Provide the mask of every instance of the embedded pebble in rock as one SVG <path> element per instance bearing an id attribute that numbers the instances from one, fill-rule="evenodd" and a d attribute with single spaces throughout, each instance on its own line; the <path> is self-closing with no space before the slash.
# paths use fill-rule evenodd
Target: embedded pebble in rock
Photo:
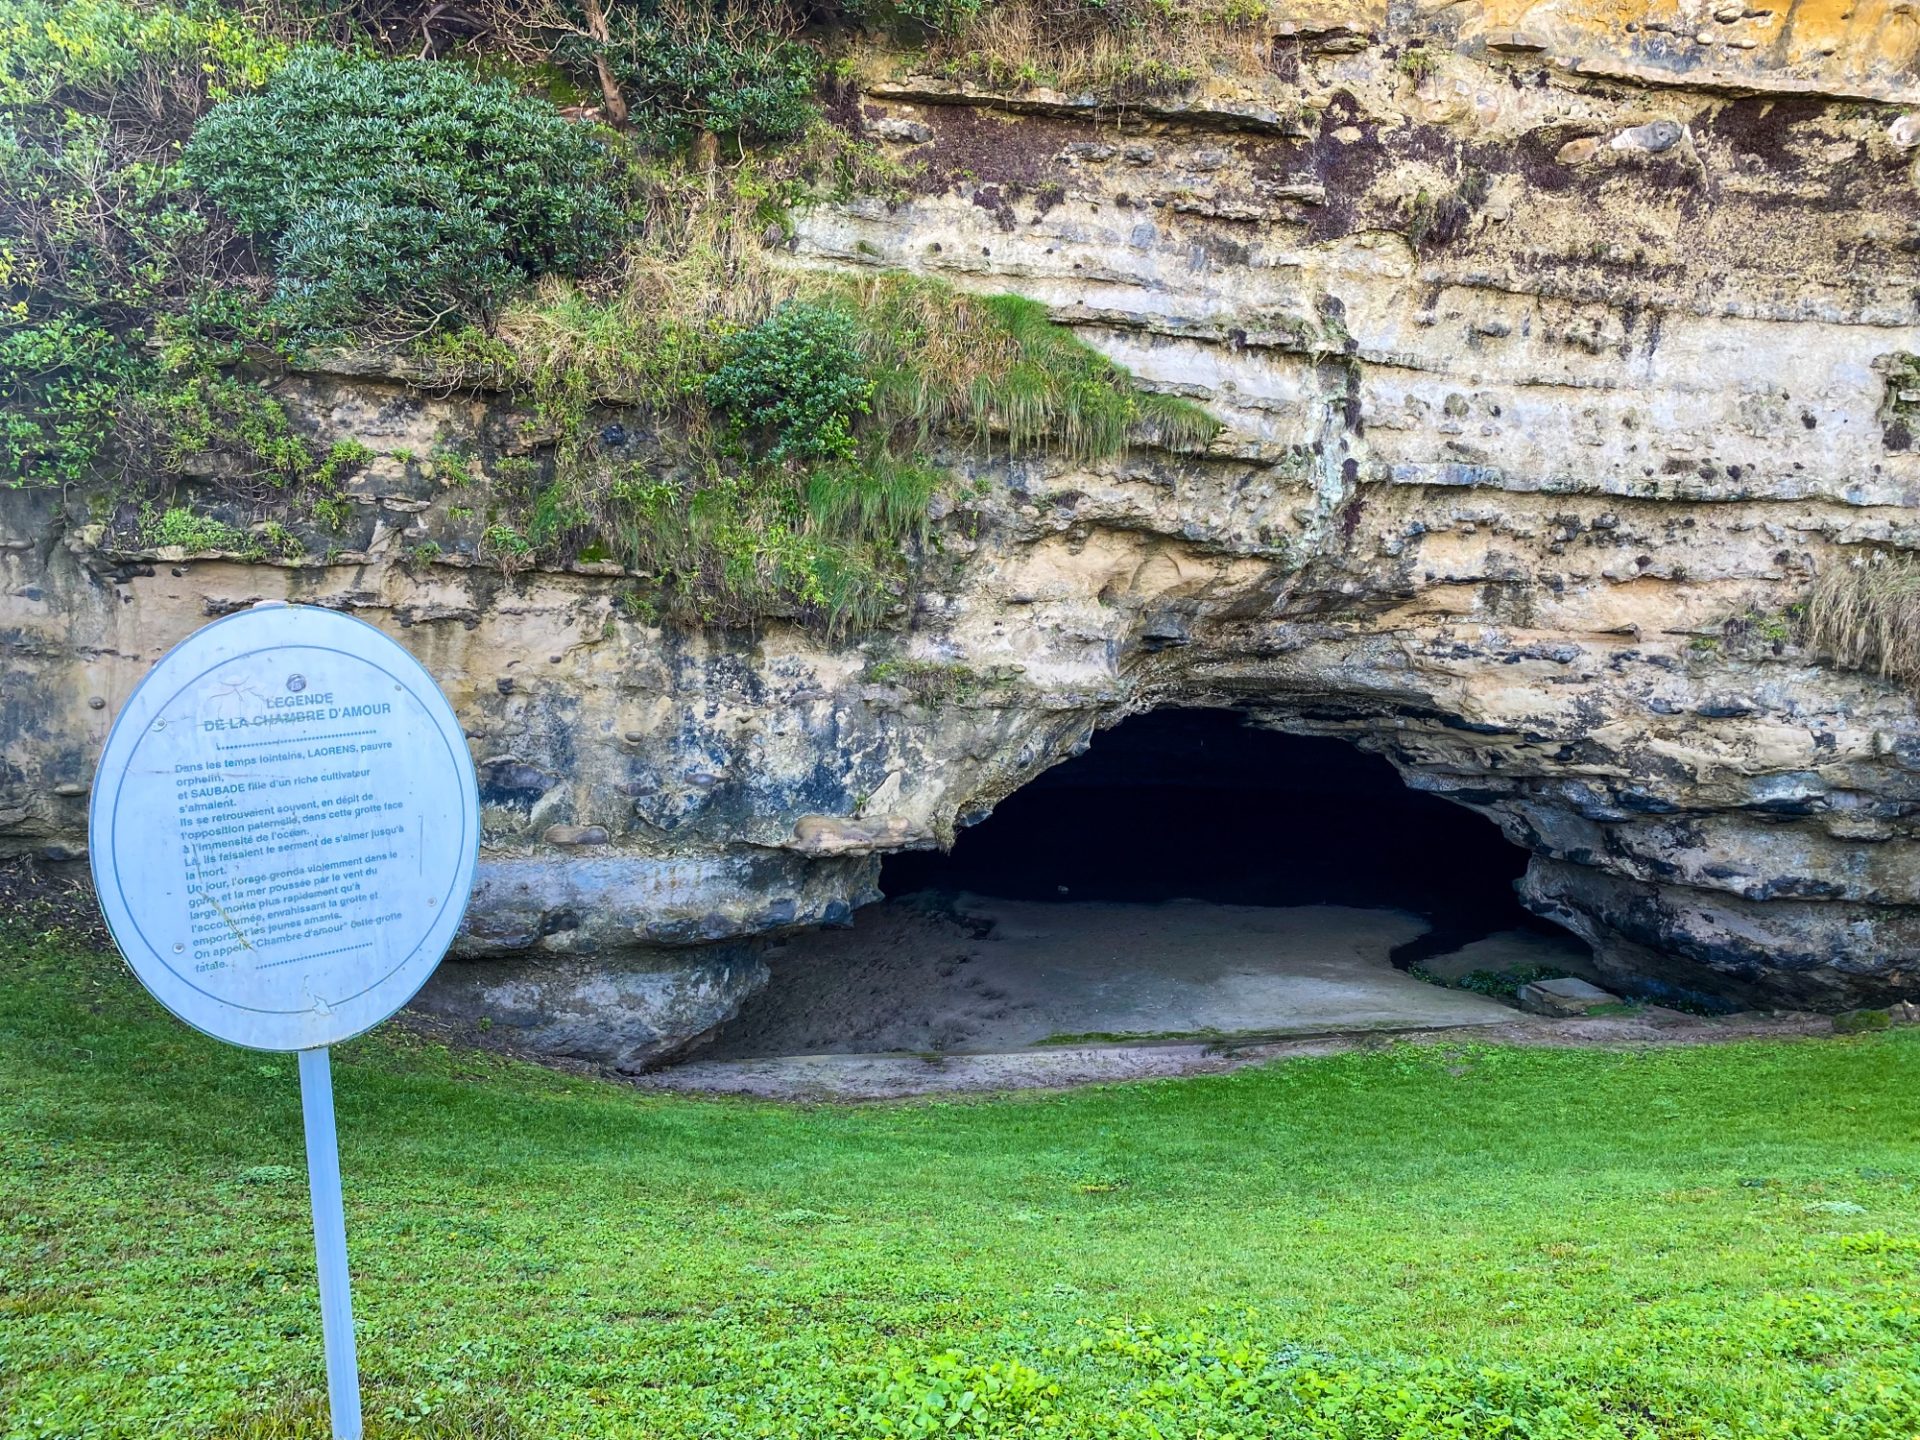
<path id="1" fill-rule="evenodd" d="M 1663 120 L 1627 129 L 1615 135 L 1609 143 L 1614 150 L 1641 150 L 1653 154 L 1660 154 L 1670 150 L 1679 143 L 1685 133 L 1682 127 L 1670 121 Z"/>
<path id="2" fill-rule="evenodd" d="M 547 828 L 542 837 L 546 844 L 561 847 L 609 844 L 611 837 L 605 826 L 555 825 Z"/>
<path id="3" fill-rule="evenodd" d="M 867 132 L 875 138 L 889 142 L 914 145 L 923 144 L 932 139 L 934 132 L 928 125 L 915 121 L 896 118 L 886 118 L 868 123 Z"/>

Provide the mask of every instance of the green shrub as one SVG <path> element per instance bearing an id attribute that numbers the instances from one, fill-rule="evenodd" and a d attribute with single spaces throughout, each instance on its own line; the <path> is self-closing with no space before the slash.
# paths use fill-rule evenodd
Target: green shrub
<path id="1" fill-rule="evenodd" d="M 332 491 L 377 459 L 375 452 L 357 440 L 347 438 L 335 442 L 313 475 L 314 482 L 323 488 Z M 402 452 L 394 452 L 397 459 Z"/>
<path id="2" fill-rule="evenodd" d="M 209 365 L 182 373 L 159 373 L 136 396 L 148 422 L 155 426 L 161 436 L 153 458 L 168 471 L 185 470 L 195 459 L 218 452 L 225 458 L 228 481 L 261 481 L 274 488 L 285 488 L 306 477 L 314 462 L 308 443 L 296 433 L 283 407 L 254 384 Z"/>
<path id="3" fill-rule="evenodd" d="M 983 8 L 983 0 L 866 0 L 855 8 L 858 14 L 906 39 L 934 36 L 954 36 L 961 33 L 979 17 Z"/>
<path id="4" fill-rule="evenodd" d="M 505 228 L 493 223 L 458 196 L 441 205 L 399 204 L 358 195 L 322 201 L 295 219 L 273 249 L 281 316 L 299 333 L 323 335 L 348 331 L 383 313 L 432 314 L 469 304 L 482 316 L 491 314 L 526 277 L 508 258 Z"/>
<path id="5" fill-rule="evenodd" d="M 249 24 L 244 17 L 209 6 L 134 5 L 118 0 L 10 0 L 0 11 L 0 105 L 37 105 L 64 94 L 84 109 L 103 108 L 136 81 L 159 76 L 179 85 L 202 84 L 216 98 L 261 85 L 286 58 L 285 45 Z"/>
<path id="6" fill-rule="evenodd" d="M 284 47 L 235 18 L 213 10 L 128 5 L 112 0 L 10 0 L 0 8 L 0 271 L 17 321 L 89 309 L 115 330 L 138 312 L 177 308 L 198 281 L 217 275 L 229 239 L 198 212 L 177 167 L 177 145 L 209 103 L 263 82 L 284 60 Z"/>
<path id="7" fill-rule="evenodd" d="M 92 477 L 108 458 L 135 474 L 166 469 L 179 450 L 166 432 L 169 411 L 197 408 L 187 390 L 268 334 L 251 295 L 227 284 L 241 263 L 232 231 L 199 204 L 177 163 L 178 146 L 210 103 L 263 83 L 285 60 L 285 46 L 243 17 L 206 6 L 129 5 L 115 0 L 13 0 L 0 6 L 0 278 L 8 302 L 0 312 L 0 484 L 69 484 Z"/>
<path id="8" fill-rule="evenodd" d="M 288 62 L 261 93 L 216 107 L 197 127 L 183 157 L 186 172 L 273 260 L 279 300 L 292 324 L 325 333 L 389 313 L 433 326 L 472 316 L 490 319 L 514 288 L 543 273 L 581 274 L 612 246 L 620 222 L 610 157 L 592 134 L 500 79 L 484 80 L 459 65 L 418 61 L 380 61 L 309 49 Z"/>
<path id="9" fill-rule="evenodd" d="M 857 320 L 845 307 L 795 301 L 781 306 L 772 316 L 740 337 L 730 358 L 704 381 L 706 401 L 731 421 L 737 434 L 756 438 L 763 456 L 770 461 L 851 458 L 855 452 L 853 428 L 857 417 L 869 412 L 873 385 L 862 364 Z"/>
<path id="10" fill-rule="evenodd" d="M 605 59 L 630 108 L 629 122 L 644 137 L 666 144 L 681 144 L 704 130 L 749 143 L 781 142 L 806 132 L 817 112 L 814 99 L 820 76 L 819 54 L 804 42 L 775 36 L 754 25 L 711 20 L 696 28 L 649 19 L 635 22 L 605 47 L 563 46 L 562 56 L 576 62 L 592 54 Z"/>
<path id="11" fill-rule="evenodd" d="M 0 482 L 14 487 L 30 483 L 72 483 L 86 478 L 93 470 L 113 431 L 119 400 L 133 359 L 114 336 L 78 317 L 55 317 L 49 321 L 0 332 Z"/>
<path id="12" fill-rule="evenodd" d="M 157 547 L 181 547 L 192 553 L 215 552 L 230 552 L 257 558 L 263 547 L 249 533 L 215 517 L 201 514 L 184 505 L 174 505 L 161 512 L 149 505 L 143 508 L 140 520 L 140 534 L 145 543 Z"/>

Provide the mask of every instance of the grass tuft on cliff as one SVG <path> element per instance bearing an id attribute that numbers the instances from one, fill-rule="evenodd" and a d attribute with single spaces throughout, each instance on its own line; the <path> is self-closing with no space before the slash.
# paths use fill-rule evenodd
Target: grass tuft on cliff
<path id="1" fill-rule="evenodd" d="M 1920 691 L 1920 561 L 1910 555 L 1874 551 L 1832 566 L 1818 579 L 1806 603 L 1804 623 L 1811 645 L 1844 668 L 1871 671 Z"/>
<path id="2" fill-rule="evenodd" d="M 944 76 L 994 90 L 1017 91 L 1041 87 L 1091 94 L 1118 104 L 1188 91 L 1214 75 L 1249 77 L 1270 73 L 1278 47 L 1272 37 L 1266 0 L 1001 0 L 991 4 L 948 4 L 941 11 L 927 59 Z"/>
<path id="3" fill-rule="evenodd" d="M 536 551 L 566 555 L 600 543 L 640 577 L 637 602 L 648 611 L 731 623 L 781 611 L 819 617 L 830 630 L 870 629 L 904 604 L 913 560 L 928 539 L 928 504 L 949 482 L 944 460 L 964 454 L 1051 453 L 1080 464 L 1107 458 L 1138 442 L 1198 449 L 1216 434 L 1218 422 L 1190 401 L 1140 392 L 1127 372 L 1050 320 L 1043 306 L 1016 296 L 967 296 L 935 281 L 895 274 L 857 281 L 775 269 L 738 234 L 750 222 L 740 212 L 652 265 L 634 265 L 619 284 L 599 293 L 552 279 L 501 319 L 500 339 L 556 441 L 545 484 L 508 518 Z M 649 442 L 637 459 L 628 446 L 637 431 Z"/>
<path id="4" fill-rule="evenodd" d="M 506 1061 L 391 1026 L 336 1050 L 335 1073 L 369 1432 L 378 1440 L 960 1436 L 1087 1440 L 1262 1436 L 1283 1440 L 1708 1440 L 1908 1440 L 1920 1427 L 1916 1267 L 1920 1267 L 1920 1032 L 1617 1051 L 1402 1045 L 1209 1077 L 965 1101 L 817 1108 L 662 1097 Z M 325 1435 L 320 1335 L 293 1059 L 218 1046 L 163 1015 L 116 961 L 73 940 L 0 929 L 0 1436 L 315 1440 Z"/>

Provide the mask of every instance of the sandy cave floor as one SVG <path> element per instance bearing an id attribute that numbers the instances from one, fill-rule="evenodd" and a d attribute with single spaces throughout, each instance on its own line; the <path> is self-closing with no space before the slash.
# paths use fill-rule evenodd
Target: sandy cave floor
<path id="1" fill-rule="evenodd" d="M 1494 999 L 1425 982 L 1393 968 L 1390 953 L 1426 933 L 1426 921 L 1403 911 L 1332 906 L 1264 907 L 1199 903 L 1031 902 L 929 890 L 861 910 L 851 929 L 808 933 L 786 942 L 771 957 L 773 979 L 710 1046 L 682 1063 L 636 1080 L 647 1088 L 799 1099 L 858 1099 L 1071 1084 L 1217 1071 L 1286 1054 L 1314 1054 L 1401 1038 L 1452 1036 L 1526 1044 L 1691 1042 L 1828 1028 L 1820 1016 L 1747 1016 L 1706 1020 L 1649 1007 L 1631 1015 L 1552 1021 L 1529 1017 Z M 1536 965 L 1590 974 L 1586 949 L 1571 937 L 1506 930 L 1421 962 L 1444 976 Z"/>
<path id="2" fill-rule="evenodd" d="M 1332 906 L 1268 907 L 1177 901 L 1163 903 L 1035 902 L 929 890 L 861 910 L 850 929 L 817 931 L 791 940 L 770 955 L 774 978 L 697 1058 L 720 1060 L 847 1052 L 998 1052 L 1089 1036 L 1110 1038 L 1299 1033 L 1500 1023 L 1513 1017 L 1512 1009 L 1482 996 L 1427 984 L 1393 968 L 1388 955 L 1427 931 L 1425 921 L 1403 911 Z M 1514 933 L 1476 942 L 1474 969 L 1537 963 L 1573 968 L 1585 959 L 1579 944 Z"/>

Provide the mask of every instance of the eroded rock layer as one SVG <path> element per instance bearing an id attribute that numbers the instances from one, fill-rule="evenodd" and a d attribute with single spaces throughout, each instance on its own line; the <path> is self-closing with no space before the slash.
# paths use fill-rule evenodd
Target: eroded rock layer
<path id="1" fill-rule="evenodd" d="M 1276 728 L 1341 736 L 1389 756 L 1411 784 L 1487 813 L 1530 854 L 1527 902 L 1588 940 L 1620 983 L 1754 1001 L 1856 1004 L 1920 986 L 1920 715 L 1900 685 L 1826 664 L 1800 646 L 1793 612 L 1816 576 L 1867 552 L 1920 549 L 1920 458 L 1912 450 L 1920 259 L 1911 100 L 1920 32 L 1907 5 L 1480 5 L 1404 20 L 1400 8 L 1328 1 L 1261 35 L 1251 61 L 1182 97 L 1117 108 L 1065 93 L 980 94 L 887 55 L 868 56 L 861 121 L 913 168 L 910 196 L 821 207 L 798 217 L 787 264 L 928 271 L 964 288 L 1030 295 L 1153 387 L 1201 400 L 1228 428 L 1203 454 L 1142 451 L 1094 466 L 958 452 L 906 617 L 873 637 L 841 642 L 783 620 L 733 632 L 642 623 L 622 610 L 617 565 L 505 575 L 475 562 L 454 489 L 388 458 L 356 478 L 349 540 L 323 563 L 271 564 L 111 551 L 82 508 L 42 492 L 5 495 L 0 845 L 61 856 L 82 851 L 87 781 L 111 716 L 153 658 L 204 619 L 263 598 L 342 606 L 391 630 L 441 679 L 468 728 L 484 785 L 486 859 L 462 951 L 425 1003 L 495 1014 L 539 1047 L 639 1066 L 673 1054 L 724 1018 L 765 974 L 753 937 L 842 919 L 873 894 L 879 853 L 938 843 L 1121 715 L 1155 705 L 1230 705 Z M 289 403 L 319 435 L 421 454 L 457 435 L 488 457 L 539 448 L 504 399 L 435 395 L 373 365 L 290 380 Z"/>

